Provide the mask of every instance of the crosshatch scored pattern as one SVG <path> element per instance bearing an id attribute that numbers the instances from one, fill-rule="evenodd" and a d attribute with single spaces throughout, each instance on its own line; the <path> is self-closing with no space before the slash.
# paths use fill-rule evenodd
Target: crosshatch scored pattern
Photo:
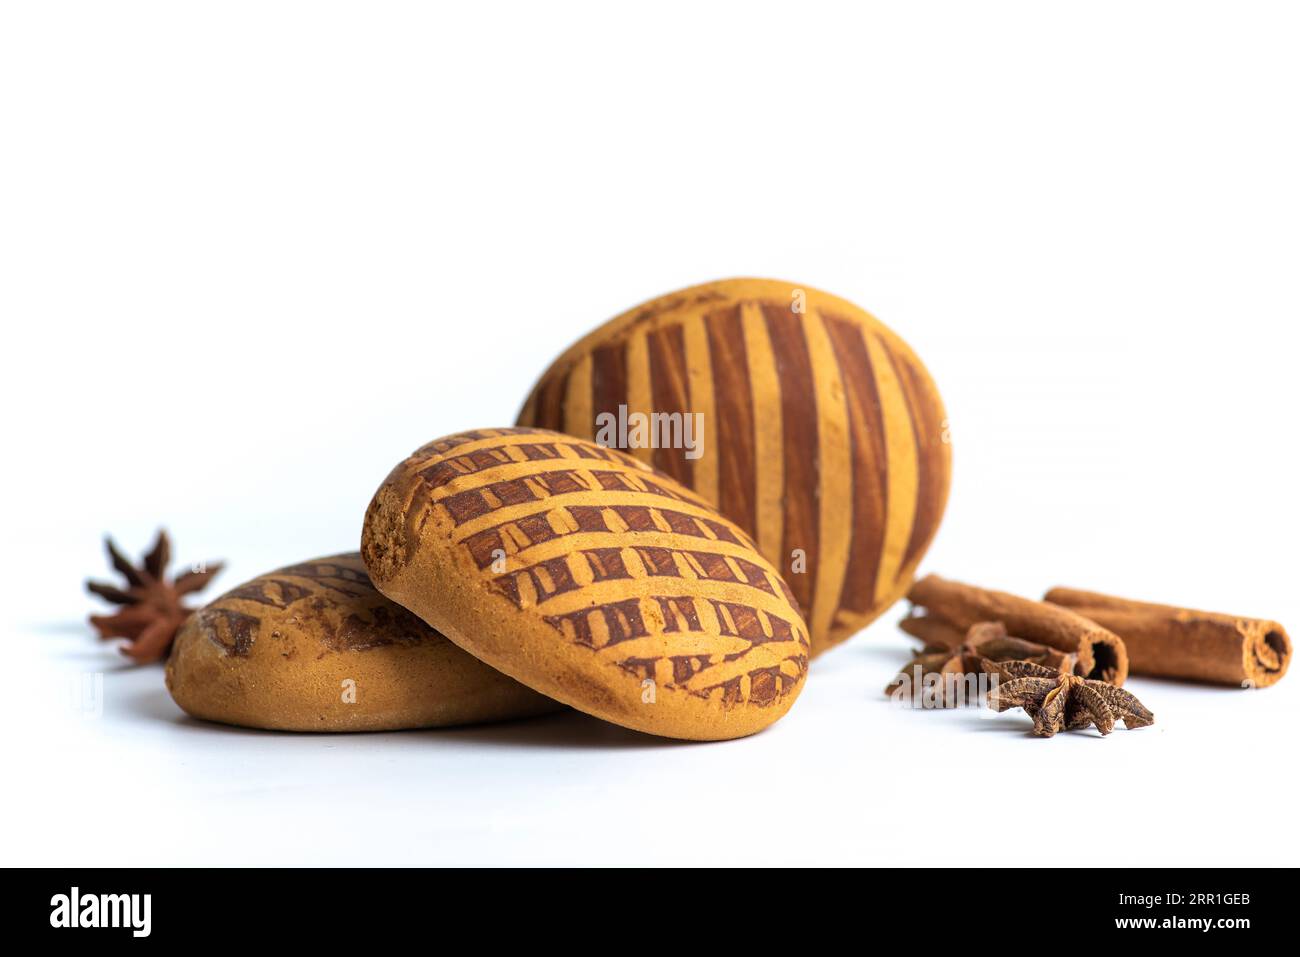
<path id="1" fill-rule="evenodd" d="M 534 610 L 553 631 L 638 679 L 730 706 L 775 704 L 794 690 L 807 672 L 810 642 L 788 586 L 758 554 L 750 538 L 692 494 L 626 454 L 544 431 L 518 428 L 469 431 L 420 448 L 406 464 L 421 479 L 406 513 L 416 540 L 436 510 L 451 521 L 453 542 L 475 566 L 489 591 L 520 610 Z"/>
<path id="2" fill-rule="evenodd" d="M 266 616 L 276 617 L 279 613 L 296 616 L 299 632 L 319 635 L 320 654 L 336 651 L 361 651 L 392 644 L 407 645 L 440 637 L 415 615 L 389 601 L 374 588 L 358 553 L 348 553 L 295 564 L 253 579 L 230 590 L 196 613 L 195 623 L 211 641 L 221 646 L 228 656 L 247 657 Z"/>

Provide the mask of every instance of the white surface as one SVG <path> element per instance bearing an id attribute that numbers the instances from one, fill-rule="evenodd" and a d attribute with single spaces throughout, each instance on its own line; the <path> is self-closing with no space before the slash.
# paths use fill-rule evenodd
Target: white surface
<path id="1" fill-rule="evenodd" d="M 1022 820 L 1073 840 L 1061 859 L 1102 864 L 1299 863 L 1294 735 L 1300 677 L 1256 694 L 1133 680 L 1159 724 L 1139 732 L 1028 739 L 1023 716 L 897 712 L 878 693 L 908 648 L 889 617 L 817 664 L 789 718 L 755 738 L 716 746 L 661 743 L 575 716 L 453 732 L 311 737 L 233 731 L 185 721 L 166 696 L 158 668 L 127 670 L 77 622 L 93 607 L 80 581 L 102 573 L 101 532 L 139 552 L 157 522 L 172 528 L 179 560 L 229 559 L 215 592 L 274 566 L 355 546 L 365 502 L 393 462 L 424 440 L 469 426 L 508 424 L 544 364 L 586 329 L 640 300 L 693 282 L 739 274 L 785 277 L 853 298 L 899 331 L 928 363 L 952 413 L 957 474 L 947 517 L 925 568 L 1032 595 L 1057 582 L 1297 621 L 1295 327 L 1300 314 L 1300 144 L 1296 13 L 1281 4 L 899 5 L 872 8 L 658 5 L 633 14 L 601 5 L 434 11 L 422 5 L 228 4 L 203 8 L 164 4 L 6 4 L 0 18 L 0 316 L 8 336 L 3 358 L 6 679 L 0 845 L 8 863 L 989 862 L 981 828 Z M 66 702 L 70 680 L 105 671 L 102 717 L 75 718 Z"/>

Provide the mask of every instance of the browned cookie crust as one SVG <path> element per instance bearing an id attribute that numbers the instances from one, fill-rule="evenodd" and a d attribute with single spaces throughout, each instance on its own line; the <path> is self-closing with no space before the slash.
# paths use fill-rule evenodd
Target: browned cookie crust
<path id="1" fill-rule="evenodd" d="M 786 578 L 807 618 L 815 655 L 852 635 L 903 596 L 940 523 L 949 490 L 951 457 L 945 409 L 929 373 L 907 344 L 870 314 L 850 302 L 801 284 L 767 279 L 732 279 L 705 284 L 660 296 L 609 321 L 568 349 L 544 372 L 519 414 L 518 425 L 556 429 L 584 439 L 597 439 L 600 417 L 647 413 L 699 415 L 704 440 L 698 449 L 659 444 L 632 453 L 698 492 L 754 538 L 760 551 Z"/>
<path id="2" fill-rule="evenodd" d="M 734 738 L 758 731 L 784 715 L 803 686 L 809 654 L 809 635 L 786 583 L 744 532 L 688 489 L 626 454 L 552 432 L 520 428 L 472 430 L 427 444 L 397 466 L 376 494 L 364 524 L 362 553 L 377 587 L 477 657 L 548 696 L 620 725 L 667 736 L 694 739 Z"/>
<path id="3" fill-rule="evenodd" d="M 250 727 L 300 731 L 366 731 L 445 726 L 538 714 L 559 706 L 466 654 L 414 615 L 388 600 L 373 587 L 358 553 L 350 553 L 301 563 L 252 579 L 194 613 L 179 634 L 167 665 L 167 686 L 177 704 L 194 717 Z"/>

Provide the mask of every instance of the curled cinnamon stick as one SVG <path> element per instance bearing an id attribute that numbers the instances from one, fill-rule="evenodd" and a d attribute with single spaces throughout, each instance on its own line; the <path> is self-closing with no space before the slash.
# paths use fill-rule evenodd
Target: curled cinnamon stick
<path id="1" fill-rule="evenodd" d="M 899 621 L 899 628 L 907 634 L 921 641 L 927 646 L 940 646 L 950 648 L 958 648 L 965 640 L 967 632 L 956 626 L 933 615 L 917 615 L 913 614 Z"/>
<path id="2" fill-rule="evenodd" d="M 1072 673 L 1075 663 L 1074 654 L 1009 635 L 1002 621 L 974 623 L 964 634 L 959 628 L 931 615 L 912 615 L 898 622 L 901 630 L 924 643 L 925 649 L 945 648 L 954 651 L 970 648 L 991 661 L 1025 660 Z"/>
<path id="3" fill-rule="evenodd" d="M 1276 622 L 1130 600 L 1093 592 L 1057 587 L 1048 592 L 1044 601 L 1072 609 L 1123 636 L 1134 673 L 1244 687 L 1265 687 L 1278 681 L 1287 670 L 1293 646 L 1284 628 Z"/>
<path id="4" fill-rule="evenodd" d="M 925 645 L 886 687 L 884 693 L 892 697 L 911 698 L 915 706 L 957 707 L 982 697 L 984 692 L 979 689 L 978 679 L 981 674 L 999 674 L 996 664 L 1013 661 L 1027 662 L 1067 671 L 1073 668 L 1074 656 L 1056 649 L 1008 635 L 1005 625 L 1001 621 L 975 623 L 962 638 L 956 629 L 944 624 L 942 638 L 958 637 L 958 643 L 953 645 L 938 641 L 939 633 L 934 631 Z"/>
<path id="5" fill-rule="evenodd" d="M 1101 625 L 1067 608 L 957 582 L 930 575 L 914 584 L 907 596 L 912 603 L 927 610 L 926 618 L 935 617 L 962 631 L 981 621 L 1002 621 L 1010 634 L 1077 655 L 1075 673 L 1091 679 L 1105 681 L 1116 686 L 1122 685 L 1128 674 L 1129 662 L 1124 640 Z"/>

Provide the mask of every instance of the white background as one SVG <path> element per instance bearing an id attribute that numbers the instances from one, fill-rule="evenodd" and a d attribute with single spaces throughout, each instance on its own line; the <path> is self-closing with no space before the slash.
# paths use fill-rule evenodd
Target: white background
<path id="1" fill-rule="evenodd" d="M 898 712 L 879 693 L 910 647 L 888 616 L 816 665 L 789 717 L 753 739 L 707 746 L 661 742 L 576 715 L 466 730 L 354 736 L 284 736 L 196 724 L 170 703 L 158 668 L 134 668 L 90 635 L 82 579 L 105 571 L 98 537 L 109 530 L 133 553 L 165 522 L 182 561 L 225 557 L 230 565 L 211 595 L 287 562 L 355 547 L 365 503 L 390 466 L 422 441 L 463 428 L 509 424 L 538 372 L 576 336 L 639 301 L 687 284 L 735 275 L 772 276 L 826 289 L 861 303 L 902 334 L 928 363 L 955 426 L 954 494 L 926 569 L 1032 595 L 1057 583 L 1299 622 L 1295 357 L 1300 249 L 1300 22 L 1284 4 L 765 4 L 514 4 L 457 9 L 380 3 L 8 3 L 0 14 L 0 325 L 3 329 L 4 752 L 0 823 L 7 862 L 31 864 L 426 863 L 993 863 L 989 829 L 1032 824 L 1047 862 L 1130 864 L 1300 864 L 1294 740 L 1300 675 L 1259 693 L 1132 680 L 1159 722 L 1148 730 L 1030 739 L 1024 715 Z M 69 683 L 103 672 L 102 717 L 78 717 L 68 703 Z"/>

